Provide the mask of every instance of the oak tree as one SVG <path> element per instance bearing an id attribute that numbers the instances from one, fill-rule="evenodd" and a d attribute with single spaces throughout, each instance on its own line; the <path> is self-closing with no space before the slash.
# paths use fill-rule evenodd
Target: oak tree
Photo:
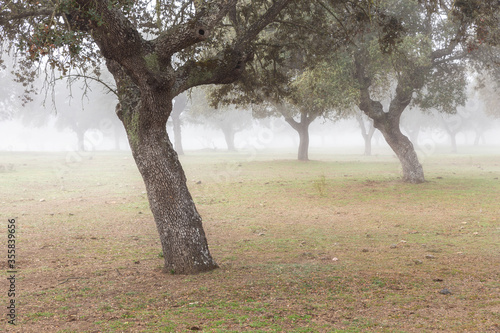
<path id="1" fill-rule="evenodd" d="M 150 206 L 160 236 L 166 272 L 186 274 L 208 271 L 218 266 L 211 256 L 200 216 L 186 185 L 186 177 L 166 131 L 166 124 L 172 112 L 172 99 L 188 89 L 199 85 L 232 83 L 245 71 L 245 65 L 253 59 L 252 45 L 259 35 L 291 0 L 269 0 L 243 1 L 239 0 L 187 1 L 97 0 L 28 0 L 20 1 L 12 0 L 3 5 L 0 14 L 1 38 L 3 43 L 9 43 L 5 49 L 25 55 L 23 67 L 18 68 L 18 75 L 30 77 L 26 71 L 36 65 L 47 69 L 55 68 L 65 74 L 73 68 L 90 71 L 103 61 L 115 80 L 119 101 L 116 112 L 126 130 L 133 156 L 146 186 Z"/>

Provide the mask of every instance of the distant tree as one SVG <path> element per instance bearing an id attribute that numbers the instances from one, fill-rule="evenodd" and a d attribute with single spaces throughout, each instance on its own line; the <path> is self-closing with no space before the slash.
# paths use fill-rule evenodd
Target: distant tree
<path id="1" fill-rule="evenodd" d="M 121 133 L 118 129 L 121 125 L 113 109 L 116 102 L 116 95 L 101 83 L 91 80 L 87 82 L 79 80 L 69 90 L 63 81 L 58 81 L 54 88 L 53 94 L 47 95 L 43 93 L 43 89 L 39 89 L 35 94 L 30 94 L 30 101 L 25 101 L 23 108 L 18 108 L 13 117 L 20 119 L 25 126 L 40 127 L 53 123 L 58 130 L 69 129 L 76 134 L 77 143 L 76 150 L 85 151 L 85 134 L 91 129 L 104 130 L 103 134 L 114 136 L 116 148 Z M 43 81 L 40 77 L 33 82 L 36 87 L 43 87 Z M 95 147 L 87 147 L 92 149 Z"/>
<path id="2" fill-rule="evenodd" d="M 491 114 L 486 113 L 485 102 L 478 98 L 477 94 L 471 89 L 469 89 L 470 95 L 465 106 L 458 107 L 456 113 L 450 115 L 448 114 L 436 114 L 436 118 L 438 119 L 441 126 L 449 136 L 451 147 L 451 153 L 458 153 L 457 140 L 456 136 L 460 133 L 465 133 L 471 131 L 475 133 L 474 146 L 478 146 L 483 135 L 486 131 L 492 127 L 494 118 Z"/>
<path id="3" fill-rule="evenodd" d="M 491 72 L 485 71 L 475 78 L 474 86 L 477 92 L 476 96 L 484 103 L 485 113 L 489 116 L 496 118 L 500 118 L 500 75 L 497 77 L 494 76 L 500 71 L 499 67 L 498 72 L 496 71 Z"/>
<path id="4" fill-rule="evenodd" d="M 352 75 L 348 73 L 351 69 L 346 66 L 346 60 L 333 53 L 330 58 L 330 63 L 323 62 L 321 57 L 314 59 L 316 50 L 330 53 L 335 50 L 325 48 L 320 42 L 324 38 L 328 38 L 329 32 L 334 31 L 331 26 L 327 29 L 324 7 L 313 2 L 300 2 L 291 7 L 287 22 L 274 31 L 273 38 L 256 51 L 256 60 L 252 65 L 252 70 L 245 73 L 243 79 L 231 85 L 214 89 L 210 95 L 211 103 L 215 105 L 228 105 L 233 104 L 251 106 L 255 117 L 259 119 L 282 116 L 285 120 L 299 135 L 298 160 L 307 161 L 309 157 L 309 126 L 314 120 L 321 118 L 336 120 L 347 116 L 349 108 L 356 96 L 356 92 L 352 89 L 353 83 Z M 343 39 L 345 32 L 335 34 L 335 38 Z M 315 38 L 311 38 L 311 33 L 316 34 Z"/>
<path id="5" fill-rule="evenodd" d="M 365 115 L 364 113 L 359 110 L 355 111 L 355 118 L 359 125 L 364 142 L 364 156 L 370 156 L 372 152 L 372 147 L 371 143 L 373 135 L 376 130 L 374 126 L 373 120 Z"/>
<path id="6" fill-rule="evenodd" d="M 299 144 L 297 158 L 300 161 L 309 161 L 309 128 L 312 122 L 326 113 L 326 110 L 318 108 L 309 108 L 304 105 L 297 105 L 283 101 L 279 103 L 273 103 L 269 102 L 260 104 L 254 104 L 252 107 L 254 117 L 258 119 L 263 119 L 269 117 L 283 117 L 286 123 L 287 123 L 299 134 Z"/>
<path id="7" fill-rule="evenodd" d="M 400 130 L 400 119 L 403 113 L 412 102 L 424 109 L 434 108 L 446 112 L 454 112 L 456 106 L 464 103 L 466 82 L 465 67 L 463 63 L 456 60 L 466 57 L 459 43 L 464 37 L 468 22 L 460 15 L 455 16 L 453 10 L 448 8 L 434 8 L 410 1 L 384 1 L 377 7 L 377 11 L 385 14 L 380 16 L 385 22 L 377 32 L 377 26 L 372 26 L 372 31 L 368 31 L 355 41 L 352 50 L 356 75 L 360 91 L 360 101 L 359 106 L 374 122 L 375 127 L 381 131 L 388 143 L 401 161 L 404 182 L 419 183 L 425 181 L 424 173 L 412 143 Z M 391 100 L 388 108 L 384 109 L 382 103 L 373 98 L 371 90 L 381 76 L 389 76 L 395 83 L 395 90 L 390 92 Z"/>
<path id="8" fill-rule="evenodd" d="M 290 106 L 288 109 L 281 109 L 286 122 L 290 124 L 298 133 L 300 138 L 298 156 L 298 160 L 308 160 L 309 136 L 309 125 L 316 119 L 320 117 L 334 121 L 347 117 L 351 114 L 350 107 L 358 95 L 349 79 L 349 68 L 345 64 L 342 58 L 337 58 L 334 64 L 319 63 L 316 67 L 306 69 L 291 82 L 291 91 L 286 100 Z M 300 116 L 300 120 L 295 120 L 293 114 L 289 113 L 295 109 Z"/>
<path id="9" fill-rule="evenodd" d="M 182 138 L 181 129 L 182 123 L 181 118 L 181 114 L 185 111 L 188 104 L 188 97 L 186 93 L 182 93 L 174 98 L 174 102 L 171 115 L 173 125 L 174 139 L 174 148 L 178 155 L 184 155 L 184 151 L 182 143 Z"/>
<path id="10" fill-rule="evenodd" d="M 248 128 L 252 125 L 252 116 L 250 110 L 242 110 L 231 105 L 214 108 L 210 105 L 206 98 L 206 91 L 203 89 L 196 89 L 191 93 L 192 101 L 191 99 L 192 106 L 188 118 L 190 122 L 210 127 L 219 130 L 223 132 L 228 151 L 236 151 L 235 140 L 235 134 Z"/>
<path id="11" fill-rule="evenodd" d="M 424 111 L 415 105 L 410 105 L 407 111 L 402 114 L 401 119 L 401 127 L 408 136 L 415 148 L 419 146 L 419 136 L 422 131 L 430 128 L 434 128 L 440 124 L 432 110 L 428 110 Z M 441 113 L 437 112 L 435 113 L 439 115 Z"/>

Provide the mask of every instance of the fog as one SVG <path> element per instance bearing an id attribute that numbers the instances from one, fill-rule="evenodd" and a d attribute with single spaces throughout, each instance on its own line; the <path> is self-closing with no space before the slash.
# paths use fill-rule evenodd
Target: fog
<path id="1" fill-rule="evenodd" d="M 90 151 L 129 150 L 124 129 L 115 113 L 116 95 L 97 82 L 75 82 L 71 87 L 63 80 L 57 81 L 54 88 L 31 96 L 34 100 L 24 105 L 19 97 L 24 88 L 14 82 L 12 75 L 5 70 L 0 77 L 5 84 L 0 88 L 0 151 L 35 151 L 48 152 L 85 150 Z M 450 116 L 433 110 L 422 111 L 415 108 L 406 110 L 401 120 L 402 132 L 408 135 L 418 150 L 427 154 L 456 152 L 461 153 L 481 152 L 481 147 L 485 147 L 484 152 L 500 152 L 500 115 L 496 91 L 481 93 L 472 88 L 467 103 Z M 299 144 L 299 135 L 281 118 L 253 119 L 249 110 L 240 109 L 215 115 L 215 122 L 210 114 L 197 118 L 193 116 L 202 105 L 190 105 L 181 114 L 183 147 L 187 154 L 191 151 L 213 151 L 222 152 L 227 150 L 226 136 L 216 124 L 232 119 L 225 127 L 232 127 L 235 150 L 267 151 L 279 149 L 287 153 L 295 153 Z M 310 158 L 315 160 L 314 149 L 321 149 L 322 153 L 363 155 L 365 145 L 358 121 L 353 117 L 335 122 L 325 119 L 316 119 L 309 128 L 311 153 Z M 392 154 L 380 132 L 376 131 L 371 139 L 374 154 Z M 112 79 L 104 73 L 102 80 L 112 87 Z M 173 142 L 172 124 L 168 123 L 167 130 Z M 241 118 L 246 118 L 245 122 L 232 126 L 231 121 L 237 122 Z M 452 136 L 456 142 L 456 149 L 452 145 Z M 43 86 L 41 81 L 34 86 Z M 365 119 L 366 126 L 371 126 Z"/>
<path id="2" fill-rule="evenodd" d="M 24 125 L 22 120 L 17 119 L 0 121 L 0 151 L 42 151 L 46 152 L 67 151 L 75 151 L 79 149 L 77 136 L 73 130 L 67 128 L 58 129 L 56 125 L 56 115 L 45 125 L 38 127 Z M 254 121 L 251 127 L 235 134 L 235 147 L 239 150 L 249 150 L 264 151 L 268 149 L 280 149 L 286 152 L 294 153 L 298 146 L 298 135 L 288 124 L 281 119 L 277 118 L 270 120 L 266 127 Z M 337 123 L 317 121 L 310 126 L 310 149 L 320 148 L 324 151 L 331 149 L 332 153 L 338 152 L 356 155 L 363 154 L 364 141 L 357 122 L 353 119 L 339 121 Z M 105 128 L 95 128 L 87 130 L 84 137 L 84 149 L 88 151 L 129 150 L 124 131 L 116 120 L 112 122 L 107 118 L 102 118 L 101 125 Z M 184 148 L 187 154 L 191 151 L 225 151 L 227 147 L 223 133 L 215 129 L 205 127 L 201 125 L 184 124 L 182 128 L 182 140 Z M 451 152 L 450 139 L 445 130 L 438 128 L 422 128 L 418 139 L 417 146 L 426 146 L 433 145 L 440 152 L 447 153 Z M 483 132 L 478 147 L 500 148 L 500 122 L 496 120 L 491 120 L 489 128 Z M 457 133 L 458 154 L 463 150 L 469 152 L 474 145 L 476 133 L 471 130 L 464 130 Z M 389 149 L 380 133 L 376 131 L 372 140 L 372 146 L 376 154 L 379 147 L 381 151 Z M 120 133 L 118 138 L 111 134 L 116 131 Z M 168 131 L 172 139 L 172 129 L 169 125 Z"/>

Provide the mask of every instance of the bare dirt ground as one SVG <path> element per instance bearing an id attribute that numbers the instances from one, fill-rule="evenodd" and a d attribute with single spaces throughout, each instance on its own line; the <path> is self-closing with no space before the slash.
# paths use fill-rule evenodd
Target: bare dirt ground
<path id="1" fill-rule="evenodd" d="M 428 182 L 418 186 L 400 183 L 398 163 L 391 157 L 332 157 L 306 163 L 265 158 L 250 161 L 238 155 L 219 154 L 186 156 L 182 158 L 193 197 L 202 216 L 212 254 L 220 265 L 220 270 L 193 276 L 176 276 L 162 272 L 161 249 L 140 176 L 129 153 L 95 153 L 68 160 L 66 154 L 25 154 L 1 153 L 0 192 L 1 218 L 4 223 L 3 251 L 7 252 L 7 219 L 16 219 L 16 327 L 3 321 L 0 331 L 13 332 L 246 332 L 500 332 L 500 158 L 496 156 L 450 156 L 429 158 L 424 165 Z M 7 315 L 9 285 L 5 277 L 0 297 L 3 310 Z M 6 278 L 8 268 L 5 260 L 2 265 Z"/>

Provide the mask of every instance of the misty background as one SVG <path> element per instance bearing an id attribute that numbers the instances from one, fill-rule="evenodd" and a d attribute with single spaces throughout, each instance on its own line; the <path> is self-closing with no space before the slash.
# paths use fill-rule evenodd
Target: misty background
<path id="1" fill-rule="evenodd" d="M 15 82 L 15 77 L 7 70 L 2 70 L 0 77 L 2 85 L 0 92 L 0 151 L 40 151 L 44 152 L 130 150 L 124 129 L 115 113 L 117 97 L 106 85 L 112 86 L 110 75 L 104 72 L 101 78 L 103 82 L 75 79 L 70 86 L 65 79 L 56 80 L 55 89 L 42 89 L 29 95 L 28 100 L 23 99 L 27 83 Z M 182 145 L 187 154 L 191 151 L 235 151 L 276 149 L 295 154 L 299 143 L 297 132 L 280 117 L 255 119 L 249 109 L 231 107 L 206 113 L 207 106 L 192 96 L 206 93 L 198 87 L 196 93 L 189 94 L 186 106 L 182 109 L 179 117 L 182 131 Z M 474 147 L 484 147 L 479 151 L 495 153 L 500 147 L 500 120 L 490 116 L 498 112 L 486 112 L 492 108 L 498 109 L 497 101 L 475 87 L 471 77 L 467 103 L 458 108 L 456 114 L 446 114 L 430 111 L 423 112 L 415 108 L 407 109 L 403 114 L 401 125 L 403 131 L 412 141 L 418 151 L 420 146 L 425 154 L 442 153 L 470 153 L 475 151 Z M 359 110 L 354 110 L 347 118 L 334 121 L 330 119 L 318 119 L 311 124 L 310 131 L 311 160 L 315 158 L 314 151 L 359 155 L 368 154 L 365 150 L 365 141 L 361 133 L 361 121 L 367 132 L 372 124 Z M 375 130 L 371 139 L 372 154 L 393 154 L 379 131 Z M 172 118 L 166 127 L 170 137 L 174 141 Z M 44 86 L 39 78 L 34 87 Z M 228 144 L 228 136 L 233 136 L 234 142 Z"/>

